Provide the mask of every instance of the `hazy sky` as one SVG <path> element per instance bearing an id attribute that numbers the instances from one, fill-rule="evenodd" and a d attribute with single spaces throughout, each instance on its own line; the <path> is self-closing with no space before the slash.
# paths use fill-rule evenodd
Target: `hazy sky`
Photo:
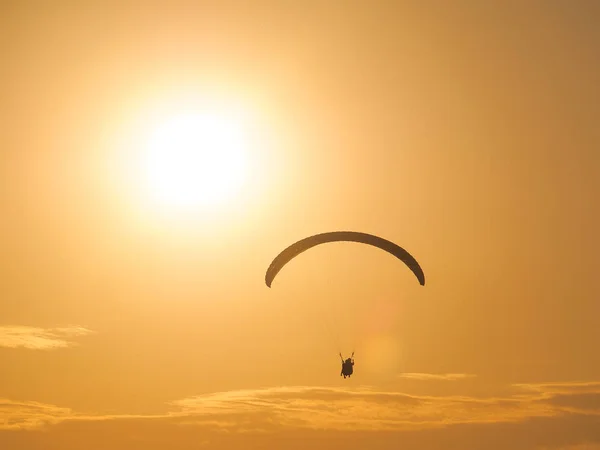
<path id="1" fill-rule="evenodd" d="M 510 449 L 599 450 L 600 444 L 600 308 L 597 270 L 600 265 L 600 172 L 600 2 L 592 0 L 552 1 L 257 1 L 105 1 L 2 1 L 0 12 L 0 436 L 1 449 L 160 449 L 233 448 Z M 245 125 L 244 185 L 229 197 L 186 210 L 155 202 L 141 175 L 146 146 L 161 123 L 194 110 L 217 112 Z M 428 283 L 422 288 L 407 268 L 384 252 L 358 244 L 328 244 L 303 254 L 283 269 L 269 290 L 263 281 L 266 268 L 279 251 L 304 236 L 331 230 L 362 230 L 397 242 L 418 259 Z M 355 375 L 345 380 L 339 376 L 339 352 L 356 351 Z M 203 190 L 213 192 L 226 175 L 217 172 L 199 177 L 214 182 Z"/>

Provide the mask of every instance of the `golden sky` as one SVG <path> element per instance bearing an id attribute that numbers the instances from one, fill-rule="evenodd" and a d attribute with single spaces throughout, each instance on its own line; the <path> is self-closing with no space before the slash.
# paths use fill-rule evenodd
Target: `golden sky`
<path id="1" fill-rule="evenodd" d="M 0 382 L 0 448 L 14 450 L 258 448 L 503 449 L 600 450 L 600 291 L 597 284 L 600 175 L 600 1 L 455 1 L 5 1 L 0 4 Z M 428 282 L 422 288 L 403 264 L 381 251 L 358 244 L 327 244 L 302 254 L 282 270 L 269 290 L 263 278 L 270 261 L 286 246 L 308 235 L 333 230 L 364 231 L 393 240 L 417 258 Z M 196 138 L 183 132 L 182 118 L 210 117 L 206 130 L 225 130 L 239 144 L 221 166 L 184 164 L 165 175 L 176 153 Z M 340 378 L 338 354 L 355 351 L 356 365 L 352 379 Z M 205 170 L 182 190 L 188 171 Z M 222 158 L 227 146 L 215 144 L 211 158 Z"/>

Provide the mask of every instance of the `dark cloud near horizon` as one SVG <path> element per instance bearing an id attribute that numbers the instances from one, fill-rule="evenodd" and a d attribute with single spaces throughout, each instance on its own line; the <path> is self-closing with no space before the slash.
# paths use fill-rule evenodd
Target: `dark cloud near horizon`
<path id="1" fill-rule="evenodd" d="M 536 449 L 559 450 L 570 450 L 597 449 L 600 444 L 600 419 L 594 416 L 579 414 L 562 414 L 552 417 L 533 418 L 513 423 L 487 423 L 459 424 L 428 429 L 407 431 L 365 431 L 347 432 L 327 430 L 275 430 L 276 424 L 272 425 L 273 429 L 264 432 L 240 430 L 236 433 L 225 432 L 208 425 L 195 424 L 182 425 L 177 418 L 161 419 L 123 419 L 96 421 L 72 421 L 59 424 L 46 431 L 0 431 L 0 448 L 15 450 L 46 450 L 50 449 L 73 450 L 84 448 L 88 450 L 157 450 L 167 448 L 174 450 L 188 450 L 202 448 L 225 449 L 237 448 L 252 449 L 298 449 L 313 448 L 355 450 L 367 448 L 375 450 L 389 450 L 401 448 L 405 450 L 445 450 L 454 448 L 465 450 L 507 450 L 532 450 Z"/>
<path id="2" fill-rule="evenodd" d="M 570 408 L 584 412 L 594 413 L 600 415 L 600 392 L 593 393 L 560 394 L 558 394 L 547 401 L 553 405 L 561 407 Z"/>

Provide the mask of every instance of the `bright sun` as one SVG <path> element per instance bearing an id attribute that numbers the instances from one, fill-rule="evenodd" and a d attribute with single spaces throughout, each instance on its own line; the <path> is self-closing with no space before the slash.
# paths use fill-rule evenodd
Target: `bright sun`
<path id="1" fill-rule="evenodd" d="M 148 138 L 143 167 L 145 181 L 153 198 L 164 206 L 187 209 L 192 209 L 224 202 L 241 190 L 245 181 L 247 165 L 246 156 L 246 146 L 247 142 L 242 126 L 234 121 L 216 114 L 204 114 L 198 113 L 175 116 L 156 127 Z"/>

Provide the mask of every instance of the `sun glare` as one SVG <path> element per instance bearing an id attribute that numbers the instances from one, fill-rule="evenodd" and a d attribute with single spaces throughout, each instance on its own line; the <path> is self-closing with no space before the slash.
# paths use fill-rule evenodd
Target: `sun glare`
<path id="1" fill-rule="evenodd" d="M 147 187 L 154 200 L 167 207 L 182 209 L 192 209 L 224 202 L 240 191 L 244 184 L 246 173 L 246 141 L 241 124 L 216 114 L 185 114 L 173 117 L 158 125 L 150 134 L 147 145 L 143 170 Z"/>

